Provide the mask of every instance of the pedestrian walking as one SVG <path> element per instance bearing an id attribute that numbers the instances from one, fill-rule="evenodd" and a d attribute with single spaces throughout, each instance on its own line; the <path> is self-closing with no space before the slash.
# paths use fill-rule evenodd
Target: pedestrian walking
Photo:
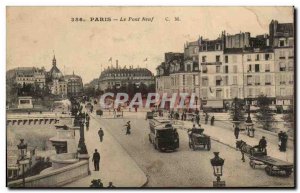
<path id="1" fill-rule="evenodd" d="M 116 118 L 116 109 L 114 109 L 113 112 L 114 118 Z"/>
<path id="2" fill-rule="evenodd" d="M 215 118 L 216 117 L 212 116 L 211 120 L 211 124 L 213 127 L 215 119 Z"/>
<path id="3" fill-rule="evenodd" d="M 196 120 L 196 122 L 199 126 L 200 124 L 200 115 L 198 114 L 196 114 L 196 119 L 195 117 Z"/>
<path id="4" fill-rule="evenodd" d="M 281 152 L 282 139 L 283 135 L 283 131 L 280 131 L 278 134 L 278 143 L 279 149 Z"/>
<path id="5" fill-rule="evenodd" d="M 281 142 L 280 151 L 282 152 L 286 152 L 288 138 L 288 134 L 287 136 L 286 132 L 284 132 L 282 133 Z"/>
<path id="6" fill-rule="evenodd" d="M 126 126 L 126 135 L 130 135 L 131 134 L 131 130 L 130 132 L 131 128 L 130 122 L 129 120 L 125 126 Z"/>
<path id="7" fill-rule="evenodd" d="M 86 121 L 89 122 L 90 121 L 90 117 L 87 113 L 86 115 Z"/>
<path id="8" fill-rule="evenodd" d="M 86 121 L 86 129 L 88 132 L 89 128 L 89 121 Z"/>
<path id="9" fill-rule="evenodd" d="M 206 113 L 205 116 L 205 124 L 209 123 L 208 122 L 209 115 Z"/>
<path id="10" fill-rule="evenodd" d="M 93 111 L 93 107 L 94 109 L 93 104 L 90 109 L 91 114 Z"/>
<path id="11" fill-rule="evenodd" d="M 98 152 L 96 148 L 95 151 L 93 155 L 92 161 L 94 162 L 94 168 L 95 170 L 93 171 L 99 171 L 100 158 L 100 154 Z"/>
<path id="12" fill-rule="evenodd" d="M 238 139 L 240 130 L 238 126 L 236 126 L 234 130 L 234 134 L 236 139 Z"/>
<path id="13" fill-rule="evenodd" d="M 101 127 L 98 131 L 99 139 L 100 137 L 100 142 L 104 141 L 103 140 L 104 132 Z"/>

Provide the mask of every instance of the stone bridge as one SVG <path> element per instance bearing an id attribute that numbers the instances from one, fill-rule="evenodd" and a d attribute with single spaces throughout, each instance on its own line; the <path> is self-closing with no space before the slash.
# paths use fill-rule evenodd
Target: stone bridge
<path id="1" fill-rule="evenodd" d="M 62 122 L 63 119 L 68 119 L 72 118 L 72 116 L 68 114 L 57 113 L 53 113 L 49 112 L 50 113 L 33 113 L 29 114 L 19 113 L 7 113 L 6 120 L 7 126 L 10 125 L 32 125 L 53 124 L 59 124 L 57 123 Z"/>

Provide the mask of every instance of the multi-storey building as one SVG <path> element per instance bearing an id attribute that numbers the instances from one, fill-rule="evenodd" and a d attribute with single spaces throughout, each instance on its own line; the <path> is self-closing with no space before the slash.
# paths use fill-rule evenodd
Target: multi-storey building
<path id="1" fill-rule="evenodd" d="M 274 21 L 272 20 L 269 26 L 270 36 L 270 42 L 274 48 L 275 66 L 275 74 L 276 78 L 275 79 L 276 91 L 275 96 L 276 94 L 276 105 L 282 105 L 285 109 L 289 105 L 291 105 L 293 101 L 294 97 L 294 68 L 295 64 L 294 59 L 294 27 L 292 23 L 278 23 L 278 21 Z"/>
<path id="2" fill-rule="evenodd" d="M 275 103 L 275 73 L 274 56 L 273 49 L 269 47 L 270 48 L 252 48 L 244 50 L 242 65 L 243 63 L 244 88 L 245 98 L 253 100 L 254 99 L 261 95 L 264 95 L 272 99 L 274 105 Z"/>
<path id="3" fill-rule="evenodd" d="M 225 94 L 225 89 L 223 88 L 224 82 L 222 76 L 228 72 L 228 67 L 229 66 L 225 67 L 223 61 L 224 57 L 223 56 L 223 50 L 224 48 L 223 39 L 220 38 L 216 40 L 201 40 L 199 46 L 199 58 L 200 66 L 201 75 L 200 73 L 201 81 L 201 86 L 200 97 L 203 101 L 203 104 L 207 104 L 207 101 L 215 100 L 213 101 L 217 104 L 216 100 L 221 100 L 228 94 Z M 227 81 L 228 84 L 228 78 Z"/>
<path id="4" fill-rule="evenodd" d="M 83 93 L 83 85 L 82 78 L 79 76 L 74 74 L 74 71 L 72 75 L 65 75 L 64 78 L 67 83 L 67 95 L 70 96 L 81 96 Z"/>
<path id="5" fill-rule="evenodd" d="M 110 67 L 104 70 L 101 74 L 99 78 L 99 86 L 100 90 L 105 90 L 109 88 L 115 88 L 113 87 L 119 88 L 126 85 L 132 84 L 138 87 L 140 84 L 144 84 L 148 86 L 154 84 L 155 84 L 155 79 L 151 71 L 145 68 L 134 68 L 131 66 L 128 68 L 124 67 L 120 69 L 117 62 L 116 67 Z"/>
<path id="6" fill-rule="evenodd" d="M 200 105 L 200 82 L 199 65 L 197 61 L 193 61 L 192 58 L 184 60 L 184 54 L 180 53 L 165 53 L 165 61 L 161 65 L 157 67 L 156 88 L 157 91 L 160 95 L 167 94 L 167 97 L 171 98 L 174 93 L 180 94 L 181 93 L 185 93 L 188 95 L 187 98 L 191 97 L 194 93 L 195 99 L 195 105 Z M 179 96 L 177 102 L 179 102 L 180 98 Z M 167 104 L 167 108 L 169 108 L 168 103 Z"/>
<path id="7" fill-rule="evenodd" d="M 200 79 L 199 91 L 200 97 L 204 106 L 212 106 L 216 108 L 222 108 L 236 97 L 242 99 L 255 103 L 256 98 L 261 95 L 266 96 L 271 99 L 273 105 L 279 105 L 284 107 L 292 104 L 294 93 L 294 27 L 292 23 L 278 23 L 278 21 L 272 21 L 269 26 L 269 34 L 258 35 L 252 38 L 249 32 L 232 35 L 226 34 L 224 30 L 216 40 L 206 40 L 201 37 L 196 42 L 187 42 L 184 47 L 184 56 L 179 53 L 166 54 L 165 61 L 157 69 L 157 90 L 159 93 L 166 92 L 171 94 L 177 91 L 187 91 L 182 83 L 186 81 L 187 70 L 175 70 L 185 68 L 185 65 L 189 63 L 200 63 L 200 72 L 197 76 L 197 71 L 193 71 L 195 76 Z M 183 62 L 178 62 L 178 58 L 183 57 Z M 176 58 L 170 62 L 171 57 Z M 198 50 L 199 56 L 195 57 Z"/>
<path id="8" fill-rule="evenodd" d="M 40 87 L 40 88 L 44 88 L 45 86 L 46 80 L 45 69 L 43 68 L 41 69 L 33 67 L 20 67 L 22 68 L 17 68 L 15 71 L 15 79 L 16 83 L 21 85 L 28 84 L 36 85 Z"/>

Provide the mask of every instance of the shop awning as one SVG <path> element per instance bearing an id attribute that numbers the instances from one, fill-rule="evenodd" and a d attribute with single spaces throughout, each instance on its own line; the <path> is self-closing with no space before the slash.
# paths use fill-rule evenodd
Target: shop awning
<path id="1" fill-rule="evenodd" d="M 223 104 L 223 100 L 216 100 L 212 101 L 207 101 L 206 105 L 203 106 L 203 108 L 208 108 L 219 109 L 224 108 Z"/>

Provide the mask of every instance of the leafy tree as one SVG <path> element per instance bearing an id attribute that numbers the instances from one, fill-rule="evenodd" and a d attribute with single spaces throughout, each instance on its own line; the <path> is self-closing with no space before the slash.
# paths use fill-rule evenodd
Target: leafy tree
<path id="1" fill-rule="evenodd" d="M 255 116 L 258 122 L 262 127 L 265 130 L 272 130 L 272 127 L 273 123 L 275 120 L 273 116 L 273 114 L 270 108 L 271 102 L 271 100 L 265 96 L 263 95 L 262 95 L 257 98 L 257 105 L 259 108 Z"/>
<path id="2" fill-rule="evenodd" d="M 283 116 L 283 120 L 287 123 L 290 128 L 295 129 L 294 120 L 295 116 L 294 111 L 294 106 L 292 103 L 288 108 L 287 113 Z"/>
<path id="3" fill-rule="evenodd" d="M 230 107 L 230 111 L 229 111 L 231 119 L 233 120 L 244 121 L 245 119 L 245 114 L 244 107 L 245 105 L 244 100 L 240 99 L 239 100 L 236 96 L 233 101 Z"/>

